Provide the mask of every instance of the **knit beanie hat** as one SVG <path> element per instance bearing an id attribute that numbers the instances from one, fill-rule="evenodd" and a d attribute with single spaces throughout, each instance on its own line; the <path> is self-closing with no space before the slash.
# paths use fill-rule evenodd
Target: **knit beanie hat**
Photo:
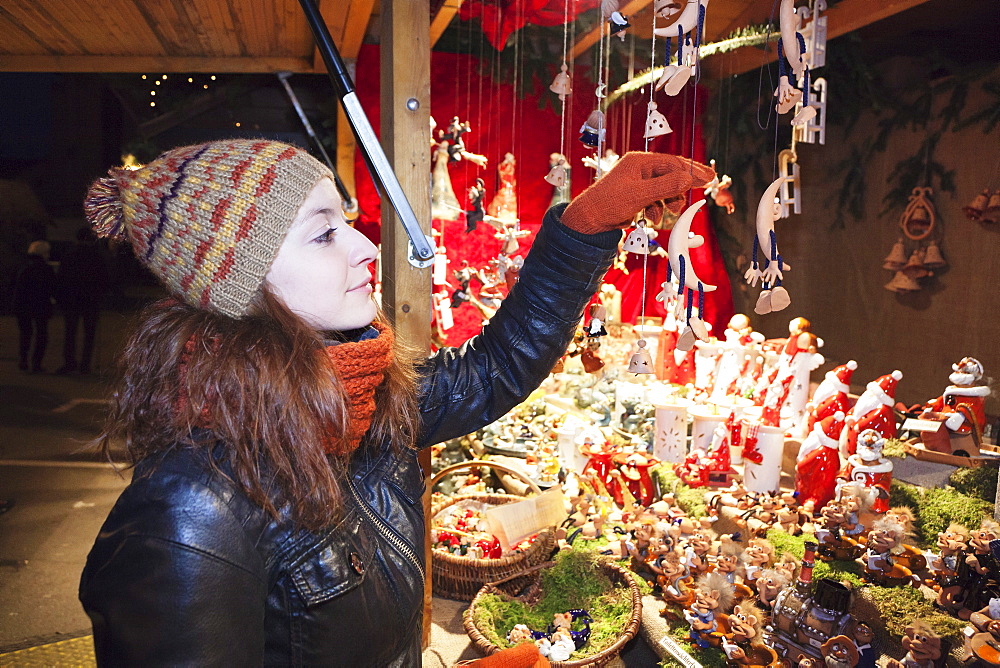
<path id="1" fill-rule="evenodd" d="M 269 140 L 231 139 L 172 149 L 138 170 L 115 168 L 92 185 L 83 204 L 88 219 L 98 236 L 129 240 L 137 256 L 177 298 L 189 304 L 235 318 L 243 317 L 261 285 L 298 210 L 314 186 L 324 177 L 333 178 L 329 169 L 300 148 Z"/>

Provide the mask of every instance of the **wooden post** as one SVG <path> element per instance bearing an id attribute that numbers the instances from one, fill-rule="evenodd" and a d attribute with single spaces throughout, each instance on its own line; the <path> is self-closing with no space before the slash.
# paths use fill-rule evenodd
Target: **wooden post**
<path id="1" fill-rule="evenodd" d="M 429 125 L 430 83 L 429 0 L 383 0 L 381 7 L 380 81 L 381 85 L 381 143 L 425 234 L 431 234 Z M 383 278 L 382 285 L 383 307 L 395 325 L 396 335 L 411 346 L 429 352 L 431 307 L 431 269 L 418 269 L 408 263 L 408 239 L 387 199 L 383 197 L 381 230 Z M 427 572 L 424 602 L 423 647 L 428 645 L 431 620 L 430 540 L 428 530 L 425 545 Z M 430 474 L 429 450 L 422 452 L 421 461 L 426 477 Z M 425 515 L 429 513 L 429 485 L 424 497 Z"/>

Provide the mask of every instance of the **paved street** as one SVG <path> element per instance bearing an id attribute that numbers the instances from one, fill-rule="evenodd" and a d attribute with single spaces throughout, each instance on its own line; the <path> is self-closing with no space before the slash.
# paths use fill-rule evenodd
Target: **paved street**
<path id="1" fill-rule="evenodd" d="M 62 365 L 62 318 L 57 315 L 50 322 L 50 341 L 43 365 L 50 373 L 35 375 L 17 371 L 17 329 L 13 316 L 0 317 L 0 501 L 12 501 L 11 509 L 0 515 L 0 653 L 90 632 L 89 621 L 77 601 L 77 586 L 86 555 L 105 517 L 127 481 L 98 456 L 87 443 L 97 435 L 103 418 L 110 367 L 132 316 L 107 311 L 102 314 L 94 363 L 96 373 L 89 376 L 57 376 L 50 372 Z"/>

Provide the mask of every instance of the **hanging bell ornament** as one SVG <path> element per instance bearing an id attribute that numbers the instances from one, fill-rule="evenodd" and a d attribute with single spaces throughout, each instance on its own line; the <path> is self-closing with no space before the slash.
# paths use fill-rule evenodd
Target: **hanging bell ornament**
<path id="1" fill-rule="evenodd" d="M 908 261 L 901 271 L 909 277 L 913 279 L 922 278 L 930 274 L 923 261 L 924 255 L 923 250 L 918 248 L 912 252 Z"/>
<path id="2" fill-rule="evenodd" d="M 565 101 L 565 99 L 571 92 L 571 80 L 568 71 L 568 65 L 564 61 L 560 67 L 560 71 L 555 77 L 549 88 L 554 93 L 556 93 L 561 101 Z"/>
<path id="3" fill-rule="evenodd" d="M 631 356 L 628 366 L 628 371 L 637 374 L 650 374 L 654 373 L 652 358 L 648 350 L 646 350 L 646 341 L 640 338 L 637 342 L 637 349 Z"/>
<path id="4" fill-rule="evenodd" d="M 983 222 L 995 223 L 1000 222 L 1000 190 L 995 190 L 989 200 L 988 204 L 981 218 Z"/>
<path id="5" fill-rule="evenodd" d="M 649 255 L 649 238 L 645 228 L 641 224 L 637 224 L 637 226 L 631 230 L 626 239 L 623 246 L 623 250 L 640 255 Z"/>
<path id="6" fill-rule="evenodd" d="M 671 133 L 672 131 L 666 118 L 662 113 L 657 110 L 658 104 L 651 100 L 648 104 L 648 113 L 645 127 L 644 138 L 648 139 Z"/>
<path id="7" fill-rule="evenodd" d="M 905 293 L 919 291 L 920 287 L 917 281 L 902 271 L 897 271 L 891 281 L 884 286 L 887 290 L 899 293 Z"/>
<path id="8" fill-rule="evenodd" d="M 967 218 L 974 221 L 978 221 L 983 214 L 987 209 L 990 197 L 990 189 L 984 189 L 981 193 L 974 198 L 970 204 L 962 208 Z"/>
<path id="9" fill-rule="evenodd" d="M 892 248 L 889 254 L 884 261 L 883 268 L 889 270 L 896 271 L 902 269 L 908 259 L 905 254 L 903 238 L 899 238 Z"/>
<path id="10" fill-rule="evenodd" d="M 931 269 L 941 268 L 948 265 L 942 255 L 937 241 L 931 241 L 927 247 L 923 262 L 924 266 Z"/>
<path id="11" fill-rule="evenodd" d="M 563 187 L 565 185 L 566 177 L 566 170 L 562 161 L 554 165 L 553 165 L 545 177 L 544 180 L 554 187 L 559 188 Z"/>

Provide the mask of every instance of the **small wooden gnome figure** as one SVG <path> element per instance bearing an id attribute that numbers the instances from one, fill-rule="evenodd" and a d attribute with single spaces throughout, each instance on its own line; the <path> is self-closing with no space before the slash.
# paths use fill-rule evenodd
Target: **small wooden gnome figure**
<path id="1" fill-rule="evenodd" d="M 654 373 L 654 365 L 650 354 L 646 347 L 647 344 L 645 340 L 639 339 L 636 344 L 637 348 L 631 357 L 628 366 L 628 371 L 637 374 L 650 374 Z"/>
<path id="2" fill-rule="evenodd" d="M 608 335 L 603 323 L 607 320 L 607 311 L 605 307 L 599 303 L 595 303 L 590 306 L 589 310 L 590 320 L 587 326 L 587 336 L 591 338 Z"/>
<path id="3" fill-rule="evenodd" d="M 486 193 L 485 184 L 482 178 L 477 178 L 475 184 L 468 188 L 468 198 L 470 209 L 466 210 L 466 234 L 475 231 L 479 222 L 482 222 L 485 216 L 485 212 L 483 202 Z"/>
<path id="4" fill-rule="evenodd" d="M 665 116 L 657 110 L 658 104 L 651 100 L 648 104 L 648 112 L 644 134 L 644 138 L 649 139 L 671 133 L 672 130 Z"/>

